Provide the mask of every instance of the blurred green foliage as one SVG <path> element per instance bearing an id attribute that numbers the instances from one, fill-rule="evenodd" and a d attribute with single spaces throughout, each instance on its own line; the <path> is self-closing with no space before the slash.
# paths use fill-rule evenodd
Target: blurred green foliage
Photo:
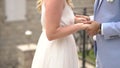
<path id="1" fill-rule="evenodd" d="M 92 49 L 87 51 L 86 49 L 86 62 L 90 63 L 91 64 L 95 65 L 95 57 L 94 50 Z M 79 58 L 82 59 L 82 52 L 79 51 L 78 54 Z"/>

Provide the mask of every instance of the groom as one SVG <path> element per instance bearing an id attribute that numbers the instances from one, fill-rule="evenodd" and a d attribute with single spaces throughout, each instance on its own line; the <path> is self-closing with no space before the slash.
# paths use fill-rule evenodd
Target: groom
<path id="1" fill-rule="evenodd" d="M 97 48 L 96 63 L 96 68 L 120 68 L 120 0 L 95 0 L 94 11 L 94 20 L 96 21 L 91 21 L 91 23 L 86 30 L 89 35 L 91 36 L 96 35 Z"/>

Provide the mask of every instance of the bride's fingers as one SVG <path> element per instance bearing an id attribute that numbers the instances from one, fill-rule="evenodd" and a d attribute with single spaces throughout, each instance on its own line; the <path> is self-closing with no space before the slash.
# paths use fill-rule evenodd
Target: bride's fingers
<path id="1" fill-rule="evenodd" d="M 88 21 L 84 18 L 76 18 L 75 21 L 77 23 L 84 23 Z"/>
<path id="2" fill-rule="evenodd" d="M 87 30 L 87 28 L 91 25 L 87 24 L 84 24 L 83 22 L 82 26 L 83 30 Z"/>
<path id="3" fill-rule="evenodd" d="M 77 15 L 74 17 L 84 18 L 89 21 L 90 19 L 90 17 L 88 16 L 81 15 Z"/>
<path id="4" fill-rule="evenodd" d="M 93 22 L 89 21 L 85 21 L 87 22 L 84 22 L 84 24 L 91 24 Z"/>
<path id="5" fill-rule="evenodd" d="M 76 23 L 78 23 L 89 24 L 93 23 L 85 20 L 82 20 Z"/>
<path id="6" fill-rule="evenodd" d="M 84 15 L 74 15 L 77 17 L 82 17 Z"/>

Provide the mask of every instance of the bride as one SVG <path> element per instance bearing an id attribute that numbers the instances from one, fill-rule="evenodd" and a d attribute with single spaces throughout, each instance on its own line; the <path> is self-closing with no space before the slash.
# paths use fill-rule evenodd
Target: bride
<path id="1" fill-rule="evenodd" d="M 42 32 L 40 38 L 38 42 L 37 48 L 35 53 L 33 61 L 32 66 L 31 68 L 79 68 L 77 52 L 76 47 L 75 41 L 72 34 L 76 32 L 76 31 L 83 30 L 87 28 L 88 24 L 84 24 L 80 21 L 85 22 L 89 19 L 87 17 L 83 16 L 80 18 L 78 18 L 82 16 L 74 17 L 76 16 L 74 16 L 70 0 L 38 0 L 37 7 L 41 12 L 41 16 Z M 74 23 L 75 21 L 79 22 L 81 23 Z"/>

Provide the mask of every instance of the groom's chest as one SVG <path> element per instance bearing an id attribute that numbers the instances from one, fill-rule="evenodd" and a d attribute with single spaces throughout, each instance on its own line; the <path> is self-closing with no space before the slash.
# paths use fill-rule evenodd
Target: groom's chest
<path id="1" fill-rule="evenodd" d="M 95 1 L 99 3 L 96 4 L 95 13 L 95 15 L 96 19 L 100 21 L 100 23 L 102 19 L 103 21 L 101 22 L 105 21 L 104 22 L 116 20 L 116 21 L 120 20 L 120 0 L 113 0 L 113 2 L 109 2 L 108 0 L 101 0 L 97 1 L 97 0 Z"/>
<path id="2" fill-rule="evenodd" d="M 110 12 L 115 13 L 120 12 L 120 0 L 96 0 L 95 8 L 95 12 L 101 12 L 99 11 Z"/>

